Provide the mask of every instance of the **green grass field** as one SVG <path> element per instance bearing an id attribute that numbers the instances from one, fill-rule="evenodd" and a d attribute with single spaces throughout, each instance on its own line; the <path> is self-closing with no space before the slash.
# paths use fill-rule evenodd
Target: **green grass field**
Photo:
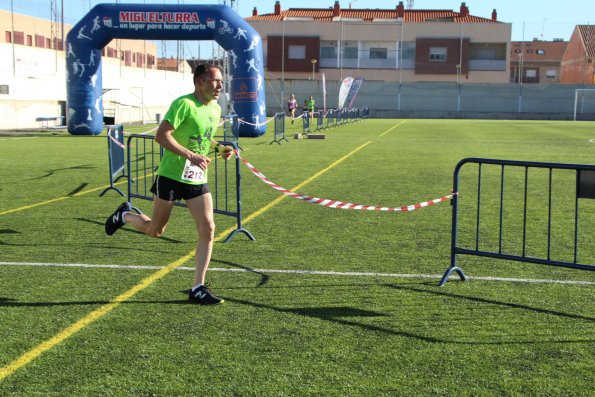
<path id="1" fill-rule="evenodd" d="M 458 263 L 471 279 L 463 283 L 454 278 L 441 288 L 436 285 L 450 263 L 451 209 L 448 201 L 404 214 L 332 209 L 289 198 L 265 185 L 242 166 L 244 227 L 256 237 L 255 242 L 238 233 L 230 243 L 221 242 L 235 226 L 234 218 L 216 215 L 217 235 L 208 281 L 226 302 L 213 308 L 186 304 L 186 291 L 191 282 L 196 231 L 186 209 L 176 207 L 164 239 L 152 239 L 125 227 L 110 238 L 103 233 L 104 220 L 124 199 L 113 191 L 98 197 L 109 181 L 106 136 L 73 136 L 58 132 L 0 135 L 0 396 L 593 396 L 595 358 L 595 274 L 585 271 L 474 257 L 459 257 Z M 440 120 L 368 120 L 328 129 L 324 140 L 293 140 L 302 123 L 287 124 L 289 142 L 268 144 L 273 140 L 272 127 L 263 137 L 240 139 L 244 157 L 278 185 L 307 195 L 356 203 L 394 207 L 434 199 L 450 193 L 453 168 L 465 156 L 567 163 L 595 164 L 595 122 Z M 554 192 L 553 231 L 556 257 L 569 257 L 567 213 L 573 209 L 573 182 L 563 182 Z M 595 200 L 581 200 L 580 262 L 595 265 Z M 530 214 L 528 245 L 534 254 L 543 254 L 544 228 L 543 205 Z M 467 172 L 460 202 L 476 194 L 473 172 Z M 493 244 L 496 221 L 486 212 L 485 244 Z M 505 214 L 505 224 L 518 229 L 518 205 Z M 151 202 L 137 199 L 133 203 L 150 214 Z M 127 132 L 144 132 L 153 126 L 126 128 Z M 485 188 L 486 203 L 499 191 Z M 504 242 L 517 250 L 518 237 Z M 544 191 L 532 185 L 542 202 Z"/>

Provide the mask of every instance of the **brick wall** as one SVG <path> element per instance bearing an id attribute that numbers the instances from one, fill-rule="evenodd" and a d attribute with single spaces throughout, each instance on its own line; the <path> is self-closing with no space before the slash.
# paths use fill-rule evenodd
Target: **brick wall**
<path id="1" fill-rule="evenodd" d="M 270 71 L 281 71 L 283 66 L 284 70 L 290 72 L 312 72 L 312 66 L 311 59 L 319 59 L 320 47 L 320 38 L 309 36 L 285 36 L 284 41 L 285 50 L 283 51 L 283 40 L 282 36 L 268 36 L 267 41 L 267 69 Z M 289 59 L 289 46 L 305 46 L 305 55 L 304 59 Z M 315 65 L 315 71 L 318 72 L 319 68 L 319 61 Z M 284 52 L 285 58 L 284 65 L 282 65 L 282 56 Z"/>
<path id="2" fill-rule="evenodd" d="M 415 74 L 457 74 L 457 70 L 456 66 L 461 61 L 460 57 L 461 39 L 436 39 L 418 38 L 416 41 L 416 57 Z M 462 44 L 462 66 L 461 71 L 464 75 L 468 72 L 469 50 L 469 39 L 463 39 Z M 443 61 L 430 60 L 430 47 L 444 47 L 447 51 L 447 59 Z"/>
<path id="3" fill-rule="evenodd" d="M 593 62 L 595 61 L 586 57 L 583 43 L 576 28 L 569 42 L 561 63 L 560 82 L 564 84 L 593 84 L 593 77 L 595 70 Z"/>

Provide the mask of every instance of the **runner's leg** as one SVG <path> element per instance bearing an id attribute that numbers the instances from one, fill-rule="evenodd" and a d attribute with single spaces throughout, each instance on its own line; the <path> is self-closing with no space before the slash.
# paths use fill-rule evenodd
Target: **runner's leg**
<path id="1" fill-rule="evenodd" d="M 207 193 L 197 197 L 186 201 L 187 206 L 193 217 L 197 230 L 199 238 L 196 246 L 195 257 L 195 276 L 193 285 L 204 284 L 206 272 L 210 262 L 212 252 L 214 237 L 215 226 L 213 212 L 213 205 L 211 193 Z"/>

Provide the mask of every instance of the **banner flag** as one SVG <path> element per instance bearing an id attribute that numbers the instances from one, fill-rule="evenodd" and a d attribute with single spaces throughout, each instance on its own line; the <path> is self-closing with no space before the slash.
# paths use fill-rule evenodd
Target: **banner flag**
<path id="1" fill-rule="evenodd" d="M 346 101 L 348 109 L 350 109 L 351 108 L 359 90 L 363 82 L 363 77 L 358 77 L 353 80 L 353 81 L 349 90 Z"/>
<path id="2" fill-rule="evenodd" d="M 350 90 L 351 86 L 353 82 L 353 78 L 351 77 L 346 77 L 342 82 L 340 89 L 339 94 L 338 108 L 341 109 L 344 107 L 345 101 Z"/>

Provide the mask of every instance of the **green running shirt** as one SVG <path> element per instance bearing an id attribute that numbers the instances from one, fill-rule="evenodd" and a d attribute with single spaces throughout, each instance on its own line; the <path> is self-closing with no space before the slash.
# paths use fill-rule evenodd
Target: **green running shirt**
<path id="1" fill-rule="evenodd" d="M 218 122 L 221 115 L 221 109 L 215 100 L 206 105 L 198 101 L 193 94 L 188 94 L 174 100 L 164 117 L 174 128 L 172 136 L 179 144 L 193 152 L 206 156 L 210 148 L 210 142 L 218 127 Z M 183 176 L 187 159 L 166 149 L 158 169 L 157 174 L 177 181 L 196 185 L 206 183 L 207 175 L 206 169 L 203 176 L 200 181 L 184 179 Z"/>

